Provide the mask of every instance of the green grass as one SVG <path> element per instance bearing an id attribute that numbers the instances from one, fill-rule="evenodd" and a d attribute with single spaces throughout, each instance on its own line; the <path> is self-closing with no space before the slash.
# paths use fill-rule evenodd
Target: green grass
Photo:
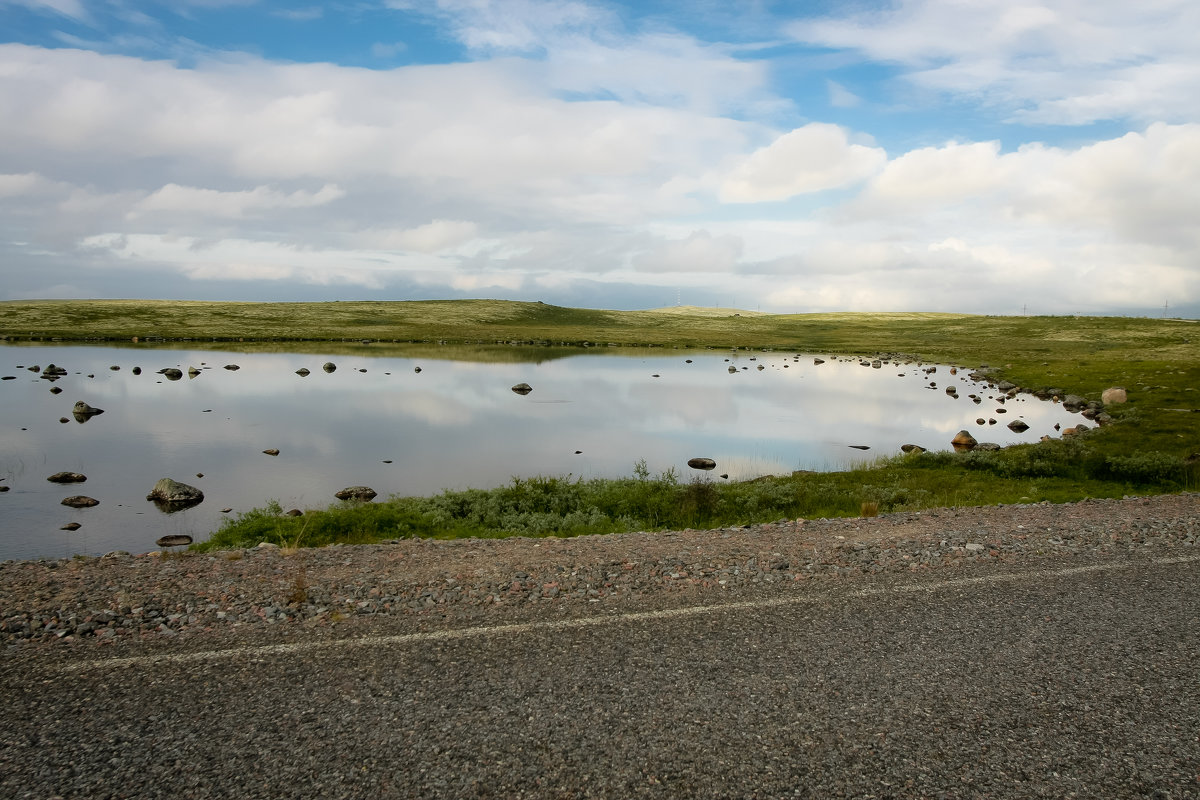
<path id="1" fill-rule="evenodd" d="M 0 335 L 12 342 L 190 340 L 210 349 L 345 351 L 453 357 L 462 350 L 438 347 L 440 342 L 469 345 L 467 357 L 488 360 L 551 359 L 597 345 L 774 349 L 793 353 L 889 354 L 973 368 L 987 364 L 994 375 L 1031 389 L 1051 388 L 1097 400 L 1107 386 L 1125 386 L 1130 403 L 1108 409 L 1116 421 L 1075 440 L 1015 446 L 993 453 L 934 453 L 883 460 L 869 468 L 734 483 L 688 483 L 640 474 L 621 480 L 580 481 L 556 477 L 523 477 L 506 487 L 311 511 L 302 518 L 279 517 L 272 505 L 230 521 L 208 546 L 302 540 L 306 544 L 413 536 L 570 535 L 628 530 L 735 525 L 778 518 L 857 515 L 874 502 L 880 512 L 941 506 L 1048 501 L 1196 489 L 1200 440 L 1200 323 L 1194 320 L 1105 317 L 1001 317 L 924 313 L 776 315 L 694 308 L 626 312 L 561 308 L 541 303 L 478 301 L 303 303 L 212 303 L 161 301 L 70 301 L 0 302 Z M 512 348 L 512 343 L 539 343 L 538 349 Z"/>

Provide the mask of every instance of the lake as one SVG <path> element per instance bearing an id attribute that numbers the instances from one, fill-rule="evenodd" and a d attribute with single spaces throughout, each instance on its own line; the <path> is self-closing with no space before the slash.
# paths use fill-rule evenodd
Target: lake
<path id="1" fill-rule="evenodd" d="M 1083 420 L 1055 404 L 1023 395 L 999 405 L 999 392 L 942 366 L 882 362 L 876 369 L 859 359 L 786 352 L 603 348 L 406 348 L 338 344 L 319 352 L 240 352 L 148 346 L 3 345 L 0 354 L 0 487 L 0 559 L 151 550 L 158 536 L 184 533 L 201 542 L 229 516 L 275 500 L 285 508 L 327 507 L 344 486 L 369 485 L 381 496 L 434 494 L 443 489 L 494 488 L 517 476 L 624 477 L 643 459 L 654 474 L 673 468 L 685 481 L 695 474 L 685 462 L 699 456 L 716 459 L 713 480 L 737 480 L 798 470 L 834 470 L 897 452 L 904 442 L 945 450 L 958 429 L 969 429 L 978 440 L 1004 444 L 1033 441 Z M 192 508 L 167 514 L 144 498 L 163 476 L 201 488 L 206 499 Z M 46 478 L 63 470 L 87 475 L 85 483 L 57 485 Z M 78 400 L 105 411 L 80 423 L 71 412 Z M 60 504 L 71 494 L 96 498 L 100 505 L 76 509 Z M 28 368 L 54 364 L 67 372 L 53 383 Z M 1031 427 L 1018 435 L 1005 426 L 1017 417 Z M 183 370 L 183 378 L 172 381 L 157 372 L 168 367 Z M 520 382 L 533 387 L 525 396 L 511 391 Z"/>

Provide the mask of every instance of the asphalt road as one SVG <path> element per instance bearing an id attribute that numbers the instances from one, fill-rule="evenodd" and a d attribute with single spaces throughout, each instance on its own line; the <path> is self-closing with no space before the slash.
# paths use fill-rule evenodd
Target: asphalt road
<path id="1" fill-rule="evenodd" d="M 185 652 L 167 643 L 146 655 L 107 661 L 103 649 L 62 647 L 31 657 L 0 656 L 4 717 L 0 729 L 0 797 L 272 798 L 509 797 L 1200 797 L 1200 557 L 1178 559 L 1072 560 L 1066 569 L 1041 562 L 912 578 L 862 577 L 806 591 L 775 592 L 739 602 L 668 610 L 626 607 L 583 618 L 532 617 L 516 624 L 428 630 L 377 629 L 367 638 L 268 644 L 222 638 Z"/>

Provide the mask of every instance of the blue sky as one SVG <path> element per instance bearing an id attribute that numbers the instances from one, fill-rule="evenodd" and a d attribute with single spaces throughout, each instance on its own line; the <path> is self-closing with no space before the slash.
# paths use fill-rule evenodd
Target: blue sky
<path id="1" fill-rule="evenodd" d="M 922 310 L 990 313 L 1200 314 L 1200 44 L 1200 6 L 1191 1 L 901 0 L 894 2 L 587 2 L 580 0 L 378 0 L 290 4 L 249 0 L 0 0 L 0 299 L 51 297 L 142 297 L 251 300 L 500 297 L 593 307 L 730 306 L 768 311 Z"/>

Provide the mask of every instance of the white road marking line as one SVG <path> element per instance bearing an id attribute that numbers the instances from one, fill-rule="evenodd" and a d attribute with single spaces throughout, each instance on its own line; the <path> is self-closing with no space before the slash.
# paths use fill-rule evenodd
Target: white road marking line
<path id="1" fill-rule="evenodd" d="M 856 597 L 938 591 L 952 588 L 1128 569 L 1149 563 L 1163 565 L 1200 562 L 1200 555 L 1190 556 L 1153 558 L 1146 561 L 1106 563 L 1034 572 L 1018 572 L 957 578 L 927 583 L 837 591 L 833 589 L 793 596 L 593 617 L 461 628 L 393 635 L 371 636 L 323 641 L 243 646 L 219 650 L 87 660 L 60 666 L 57 671 L 76 673 L 102 669 L 109 670 L 137 666 L 171 664 L 296 654 L 334 648 L 361 648 L 456 640 L 484 636 L 518 635 L 529 632 L 577 629 L 619 623 L 669 619 L 721 612 L 764 609 L 808 603 L 835 594 Z"/>

